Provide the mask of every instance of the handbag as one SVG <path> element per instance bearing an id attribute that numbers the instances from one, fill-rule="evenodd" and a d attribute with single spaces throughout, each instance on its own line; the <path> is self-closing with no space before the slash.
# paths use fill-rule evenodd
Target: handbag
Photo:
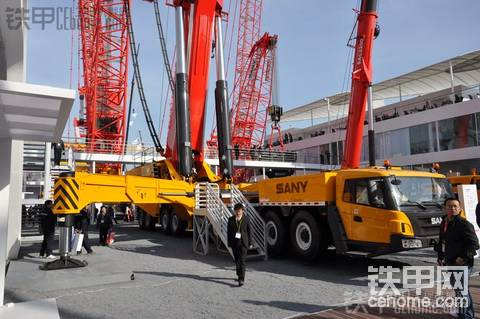
<path id="1" fill-rule="evenodd" d="M 107 236 L 107 244 L 110 245 L 114 243 L 115 237 L 115 232 L 111 231 L 110 231 Z"/>
<path id="2" fill-rule="evenodd" d="M 72 247 L 72 251 L 78 252 L 81 251 L 84 237 L 84 234 L 80 233 L 75 233 L 73 242 Z"/>

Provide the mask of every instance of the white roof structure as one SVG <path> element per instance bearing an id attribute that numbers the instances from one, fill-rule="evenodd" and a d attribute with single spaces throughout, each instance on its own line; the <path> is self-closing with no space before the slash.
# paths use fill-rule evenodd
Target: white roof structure
<path id="1" fill-rule="evenodd" d="M 43 141 L 48 142 L 59 140 L 61 137 L 69 116 L 75 97 L 75 90 L 56 88 L 47 86 L 35 85 L 25 83 L 0 80 L 0 138 L 7 138 L 32 141 Z"/>
<path id="2" fill-rule="evenodd" d="M 384 105 L 384 100 L 401 96 L 418 96 L 442 90 L 452 86 L 450 70 L 450 62 L 453 70 L 453 86 L 462 85 L 469 87 L 480 84 L 480 49 L 420 69 L 373 85 L 373 92 L 374 108 L 380 107 Z M 281 122 L 308 120 L 322 118 L 327 118 L 328 114 L 327 99 L 329 99 L 331 114 L 335 114 L 335 118 L 345 117 L 348 112 L 348 108 L 350 93 L 346 92 L 336 94 L 284 112 Z"/>

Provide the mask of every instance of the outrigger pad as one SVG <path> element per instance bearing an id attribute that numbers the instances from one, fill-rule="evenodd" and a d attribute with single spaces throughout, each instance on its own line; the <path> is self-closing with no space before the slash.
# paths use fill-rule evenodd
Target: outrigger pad
<path id="1" fill-rule="evenodd" d="M 75 268 L 84 267 L 88 265 L 87 261 L 82 261 L 68 257 L 60 257 L 62 258 L 53 261 L 44 263 L 44 264 L 39 266 L 40 271 L 41 270 L 46 270 L 44 271 L 53 270 L 64 269 Z"/>

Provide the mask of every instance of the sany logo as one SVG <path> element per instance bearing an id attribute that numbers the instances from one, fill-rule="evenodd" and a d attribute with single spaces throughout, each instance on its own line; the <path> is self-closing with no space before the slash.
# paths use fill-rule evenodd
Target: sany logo
<path id="1" fill-rule="evenodd" d="M 442 218 L 440 217 L 432 217 L 431 219 L 431 223 L 432 225 L 436 225 L 441 224 L 442 220 Z"/>
<path id="2" fill-rule="evenodd" d="M 308 181 L 300 181 L 298 182 L 282 183 L 276 184 L 276 192 L 277 194 L 288 193 L 304 193 L 306 190 L 306 186 L 307 188 Z"/>
<path id="3" fill-rule="evenodd" d="M 363 58 L 364 40 L 364 39 L 362 36 L 359 40 L 358 45 L 358 52 L 357 56 L 356 63 L 357 66 L 361 66 L 363 63 L 362 64 Z"/>

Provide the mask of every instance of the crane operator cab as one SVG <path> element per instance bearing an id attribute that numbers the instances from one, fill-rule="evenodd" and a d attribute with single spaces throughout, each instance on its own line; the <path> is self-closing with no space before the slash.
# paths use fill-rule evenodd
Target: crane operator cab
<path id="1" fill-rule="evenodd" d="M 444 214 L 443 203 L 446 198 L 453 196 L 451 187 L 446 178 L 439 174 L 420 172 L 396 170 L 371 169 L 343 170 L 338 172 L 336 183 L 337 191 L 337 207 L 342 220 L 349 250 L 369 251 L 373 254 L 382 254 L 417 248 L 431 247 L 435 244 L 439 233 L 439 226 Z"/>

